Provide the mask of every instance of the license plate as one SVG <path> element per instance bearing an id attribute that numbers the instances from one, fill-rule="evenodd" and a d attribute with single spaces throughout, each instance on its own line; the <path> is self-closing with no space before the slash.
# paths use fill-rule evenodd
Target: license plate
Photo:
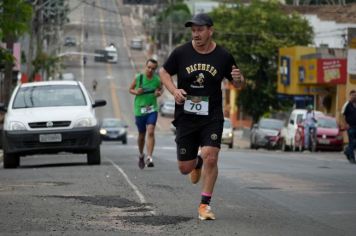
<path id="1" fill-rule="evenodd" d="M 330 144 L 330 140 L 326 139 L 319 139 L 319 143 L 322 144 Z"/>
<path id="2" fill-rule="evenodd" d="M 62 141 L 62 137 L 61 134 L 40 134 L 39 137 L 40 142 L 60 142 Z"/>

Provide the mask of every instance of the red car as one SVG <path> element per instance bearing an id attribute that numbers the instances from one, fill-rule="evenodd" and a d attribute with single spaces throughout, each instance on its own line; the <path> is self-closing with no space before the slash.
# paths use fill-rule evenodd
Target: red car
<path id="1" fill-rule="evenodd" d="M 324 150 L 343 151 L 343 137 L 342 132 L 345 129 L 341 129 L 337 123 L 336 119 L 334 117 L 326 116 L 316 116 L 317 122 L 317 141 L 316 150 Z M 304 128 L 303 124 L 299 124 L 295 136 L 295 147 L 302 151 L 304 146 Z"/>

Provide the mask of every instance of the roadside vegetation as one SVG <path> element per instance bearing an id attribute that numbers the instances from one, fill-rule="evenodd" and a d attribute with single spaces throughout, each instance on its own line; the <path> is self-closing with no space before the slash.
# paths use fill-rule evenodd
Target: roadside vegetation
<path id="1" fill-rule="evenodd" d="M 312 28 L 307 21 L 297 14 L 287 15 L 282 11 L 278 2 L 274 1 L 267 1 L 265 2 L 253 0 L 250 5 L 236 5 L 236 7 L 221 7 L 214 10 L 212 14 L 214 20 L 216 35 L 216 41 L 232 52 L 239 66 L 243 72 L 247 80 L 247 84 L 244 90 L 242 90 L 238 98 L 237 104 L 241 105 L 244 111 L 250 115 L 255 123 L 264 113 L 282 110 L 292 105 L 287 101 L 280 100 L 277 95 L 278 50 L 280 47 L 288 47 L 297 45 L 301 46 L 311 44 L 313 37 L 313 32 Z"/>

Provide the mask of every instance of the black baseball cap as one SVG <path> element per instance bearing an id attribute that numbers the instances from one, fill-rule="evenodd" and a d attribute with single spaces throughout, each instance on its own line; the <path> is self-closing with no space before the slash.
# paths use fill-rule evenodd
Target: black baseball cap
<path id="1" fill-rule="evenodd" d="M 208 15 L 205 13 L 201 13 L 194 15 L 191 20 L 190 20 L 185 23 L 185 27 L 191 27 L 192 25 L 207 26 L 213 26 L 213 22 L 209 15 Z"/>

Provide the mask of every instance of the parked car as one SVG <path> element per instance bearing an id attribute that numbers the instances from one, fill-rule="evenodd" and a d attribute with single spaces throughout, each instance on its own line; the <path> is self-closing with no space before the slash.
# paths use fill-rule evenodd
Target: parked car
<path id="1" fill-rule="evenodd" d="M 266 118 L 262 118 L 257 122 L 259 123 L 254 124 L 250 134 L 250 147 L 252 148 L 256 148 L 263 147 L 269 149 L 279 148 L 281 144 L 281 129 L 282 129 L 284 125 L 284 121 L 278 119 Z"/>
<path id="2" fill-rule="evenodd" d="M 136 38 L 131 39 L 130 43 L 130 47 L 131 49 L 142 50 L 143 48 L 143 39 L 138 37 L 134 37 Z"/>
<path id="3" fill-rule="evenodd" d="M 160 107 L 160 112 L 161 116 L 174 116 L 175 106 L 175 101 L 173 100 L 167 100 L 163 102 Z"/>
<path id="4" fill-rule="evenodd" d="M 104 118 L 101 124 L 100 133 L 103 141 L 104 140 L 113 140 L 122 141 L 123 144 L 127 144 L 127 131 L 128 125 L 123 121 L 119 119 L 115 118 Z"/>
<path id="5" fill-rule="evenodd" d="M 64 46 L 70 47 L 71 46 L 76 46 L 76 38 L 71 36 L 67 36 L 66 38 L 65 36 L 64 42 Z"/>
<path id="6" fill-rule="evenodd" d="M 316 150 L 326 150 L 343 151 L 343 136 L 342 132 L 345 129 L 341 129 L 334 117 L 326 116 L 316 116 L 317 123 L 316 132 Z M 295 148 L 301 151 L 304 149 L 304 141 L 305 137 L 304 132 L 304 124 L 302 123 L 298 125 L 296 133 L 295 142 Z"/>
<path id="7" fill-rule="evenodd" d="M 291 113 L 287 121 L 287 124 L 282 128 L 281 133 L 281 141 L 282 143 L 281 148 L 284 152 L 285 151 L 289 149 L 294 150 L 292 151 L 296 150 L 295 142 L 295 138 L 296 132 L 298 128 L 298 124 L 300 124 L 305 118 L 307 111 L 306 109 L 294 109 Z M 313 111 L 316 117 L 324 114 L 320 111 L 317 111 L 315 110 Z"/>
<path id="8" fill-rule="evenodd" d="M 83 153 L 87 154 L 87 164 L 100 164 L 101 160 L 100 151 L 100 141 L 99 125 L 93 108 L 106 105 L 106 100 L 96 100 L 93 102 L 87 91 L 82 83 L 78 81 L 43 81 L 41 82 L 36 82 L 20 84 L 15 88 L 11 96 L 8 107 L 0 107 L 1 110 L 6 111 L 4 122 L 3 141 L 3 164 L 4 168 L 17 168 L 20 164 L 20 157 L 23 156 L 37 154 L 53 154 L 61 152 L 79 153 Z"/>
<path id="9" fill-rule="evenodd" d="M 222 137 L 222 144 L 224 144 L 228 145 L 229 148 L 233 148 L 234 140 L 234 132 L 232 124 L 230 119 L 226 118 L 224 118 L 224 123 Z"/>
<path id="10" fill-rule="evenodd" d="M 70 80 L 68 81 L 74 80 L 72 81 L 76 80 L 74 75 L 75 74 L 71 73 L 67 72 L 69 73 L 62 73 L 59 78 L 62 80 Z"/>

